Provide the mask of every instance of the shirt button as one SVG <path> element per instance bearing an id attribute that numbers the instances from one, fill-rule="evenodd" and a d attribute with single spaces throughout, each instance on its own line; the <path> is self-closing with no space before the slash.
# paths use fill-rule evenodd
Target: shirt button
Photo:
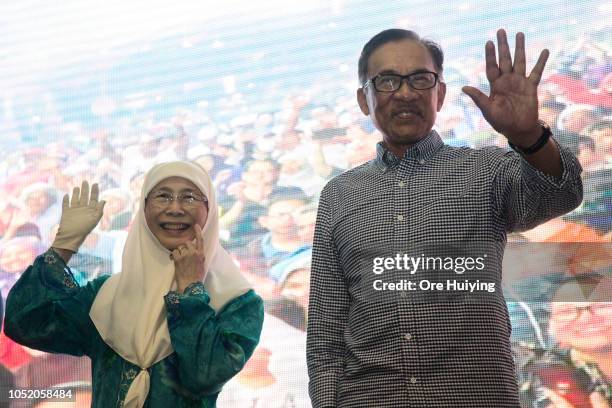
<path id="1" fill-rule="evenodd" d="M 416 384 L 417 383 L 417 379 L 416 377 L 412 377 L 411 376 L 410 381 L 412 384 Z"/>
<path id="2" fill-rule="evenodd" d="M 420 159 L 418 163 L 421 165 L 425 164 L 425 160 L 424 159 Z"/>
<path id="3" fill-rule="evenodd" d="M 401 214 L 397 216 L 397 220 L 399 221 L 403 221 L 404 219 L 403 214 L 402 216 Z"/>
<path id="4" fill-rule="evenodd" d="M 411 340 L 412 337 L 410 333 L 408 333 L 404 335 L 404 338 L 407 340 Z"/>
<path id="5" fill-rule="evenodd" d="M 401 293 L 400 291 L 400 296 L 403 298 L 407 297 L 407 295 L 406 291 L 402 291 Z"/>
<path id="6" fill-rule="evenodd" d="M 403 181 L 399 181 L 397 185 L 400 187 L 404 187 L 405 186 L 405 182 Z"/>

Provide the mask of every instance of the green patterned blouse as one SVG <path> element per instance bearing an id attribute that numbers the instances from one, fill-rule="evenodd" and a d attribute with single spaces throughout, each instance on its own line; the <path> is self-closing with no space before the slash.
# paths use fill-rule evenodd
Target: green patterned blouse
<path id="1" fill-rule="evenodd" d="M 241 370 L 258 343 L 263 321 L 263 301 L 252 290 L 232 300 L 217 313 L 209 306 L 209 296 L 200 282 L 189 286 L 182 295 L 172 291 L 165 296 L 168 325 L 174 353 L 150 367 L 150 390 L 145 404 L 146 408 L 215 407 L 217 397 L 224 383 Z M 61 257 L 51 249 L 35 260 L 13 287 L 7 299 L 5 326 L 5 333 L 15 341 L 28 347 L 48 352 L 71 354 L 77 356 L 88 355 L 92 360 L 93 407 L 122 407 L 127 391 L 139 368 L 122 358 L 102 340 L 89 316 L 90 308 L 98 291 L 108 276 L 102 276 L 80 287 Z"/>

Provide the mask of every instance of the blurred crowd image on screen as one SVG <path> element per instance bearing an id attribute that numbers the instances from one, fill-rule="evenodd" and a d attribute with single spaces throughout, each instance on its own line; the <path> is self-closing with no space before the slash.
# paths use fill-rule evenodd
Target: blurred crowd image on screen
<path id="1" fill-rule="evenodd" d="M 220 239 L 267 306 L 261 344 L 243 371 L 228 384 L 219 397 L 219 407 L 308 407 L 304 343 L 307 320 L 311 248 L 320 190 L 330 179 L 375 157 L 380 134 L 362 114 L 354 98 L 355 79 L 351 71 L 321 72 L 320 79 L 302 83 L 298 77 L 278 85 L 272 79 L 266 87 L 266 104 L 250 104 L 239 88 L 213 102 L 187 98 L 164 108 L 138 108 L 139 98 L 154 100 L 159 89 L 138 84 L 122 112 L 94 117 L 44 118 L 27 129 L 17 126 L 12 140 L 0 142 L 0 291 L 4 299 L 25 268 L 53 242 L 61 214 L 61 197 L 85 179 L 97 182 L 106 205 L 102 219 L 70 263 L 80 285 L 100 275 L 120 272 L 122 251 L 138 207 L 144 175 L 153 165 L 174 160 L 194 160 L 209 172 L 218 195 Z M 584 202 L 572 213 L 512 237 L 523 242 L 590 242 L 606 246 L 612 243 L 612 59 L 609 40 L 612 30 L 609 25 L 590 31 L 585 28 L 578 43 L 556 44 L 539 87 L 540 117 L 550 125 L 557 141 L 573 150 L 583 168 Z M 525 332 L 515 329 L 517 353 L 523 353 L 520 361 L 534 363 L 541 361 L 593 374 L 583 387 L 596 387 L 612 399 L 612 330 L 612 312 L 604 307 L 561 310 L 547 298 L 527 311 L 515 302 L 509 305 L 512 323 L 524 325 Z M 445 74 L 448 89 L 444 108 L 435 127 L 447 145 L 477 147 L 492 145 L 507 147 L 506 139 L 495 133 L 460 90 L 463 85 L 482 86 L 468 79 L 485 77 L 484 65 L 474 62 L 479 58 L 468 56 L 449 63 Z M 0 332 L 0 368 L 10 373 L 16 388 L 46 388 L 63 384 L 81 391 L 77 400 L 89 401 L 90 366 L 86 358 L 42 354 L 14 343 Z M 533 407 L 546 397 L 534 387 L 524 398 L 525 407 Z M 527 382 L 558 374 L 541 371 L 539 377 L 533 370 L 521 377 Z M 181 89 L 198 86 L 195 80 L 178 78 L 173 85 Z M 153 42 L 144 45 L 163 55 L 165 44 Z M 30 401 L 11 406 L 50 406 Z M 543 342 L 538 342 L 534 330 L 542 330 Z M 127 58 L 117 66 L 137 64 Z M 571 325 L 563 313 L 576 315 Z M 339 64 L 354 64 L 350 59 Z M 290 346 L 282 344 L 283 335 Z"/>

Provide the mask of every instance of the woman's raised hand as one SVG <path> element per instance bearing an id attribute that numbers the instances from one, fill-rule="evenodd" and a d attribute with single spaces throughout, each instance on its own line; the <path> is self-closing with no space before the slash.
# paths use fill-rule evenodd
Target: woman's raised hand
<path id="1" fill-rule="evenodd" d="M 204 253 L 204 246 L 202 233 L 202 229 L 198 224 L 194 224 L 195 236 L 195 240 L 180 245 L 172 252 L 170 256 L 173 260 L 175 264 L 175 276 L 177 284 L 177 290 L 182 294 L 189 284 L 204 280 L 205 274 L 204 262 L 205 258 Z"/>
<path id="2" fill-rule="evenodd" d="M 74 188 L 70 200 L 68 194 L 63 197 L 62 208 L 62 213 L 59 228 L 52 246 L 53 248 L 69 250 L 69 251 L 76 252 L 86 238 L 99 222 L 102 216 L 105 201 L 98 201 L 99 193 L 99 188 L 97 183 L 93 184 L 90 191 L 89 185 L 87 181 L 83 181 L 81 188 L 77 187 Z"/>

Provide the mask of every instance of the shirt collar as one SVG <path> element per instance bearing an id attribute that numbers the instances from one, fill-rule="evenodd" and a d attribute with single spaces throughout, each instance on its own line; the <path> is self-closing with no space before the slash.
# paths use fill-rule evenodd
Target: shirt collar
<path id="1" fill-rule="evenodd" d="M 436 151 L 443 145 L 443 141 L 436 131 L 432 130 L 429 134 L 407 150 L 403 159 L 415 158 L 420 159 L 428 159 L 433 156 Z M 374 161 L 376 166 L 383 172 L 398 165 L 402 159 L 399 158 L 384 146 L 383 141 L 377 143 L 376 149 L 377 153 L 376 157 Z"/>

